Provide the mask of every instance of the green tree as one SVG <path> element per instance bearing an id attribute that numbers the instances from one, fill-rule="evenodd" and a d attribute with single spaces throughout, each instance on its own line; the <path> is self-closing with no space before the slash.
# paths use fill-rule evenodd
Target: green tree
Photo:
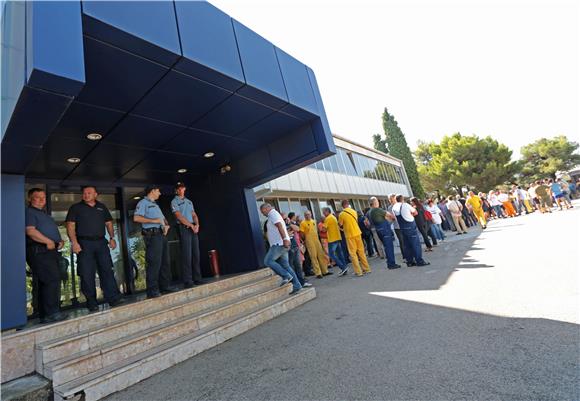
<path id="1" fill-rule="evenodd" d="M 521 153 L 522 157 L 520 161 L 522 179 L 527 180 L 535 180 L 548 177 L 555 178 L 556 171 L 565 171 L 569 170 L 576 165 L 580 164 L 580 155 L 574 152 L 580 147 L 576 142 L 569 141 L 566 136 L 558 136 L 551 139 L 543 138 L 521 148 Z"/>
<path id="2" fill-rule="evenodd" d="M 449 192 L 452 188 L 459 193 L 464 186 L 480 191 L 487 191 L 512 179 L 514 174 L 517 170 L 517 165 L 511 162 L 512 151 L 504 145 L 499 143 L 491 137 L 480 138 L 474 135 L 468 136 L 462 136 L 459 132 L 449 136 L 445 136 L 439 144 L 432 142 L 420 142 L 415 153 L 419 165 L 418 169 L 423 183 L 428 191 L 438 191 Z"/>
<path id="3" fill-rule="evenodd" d="M 374 147 L 378 150 L 389 154 L 397 158 L 402 160 L 414 195 L 421 198 L 425 197 L 425 193 L 421 184 L 416 164 L 411 151 L 408 145 L 405 137 L 393 115 L 390 115 L 386 107 L 382 116 L 383 122 L 383 127 L 385 135 L 384 140 L 379 134 L 373 135 Z"/>
<path id="4" fill-rule="evenodd" d="M 382 152 L 387 153 L 388 153 L 388 150 L 386 145 L 386 141 L 382 138 L 380 134 L 374 134 L 373 136 L 374 148 Z"/>

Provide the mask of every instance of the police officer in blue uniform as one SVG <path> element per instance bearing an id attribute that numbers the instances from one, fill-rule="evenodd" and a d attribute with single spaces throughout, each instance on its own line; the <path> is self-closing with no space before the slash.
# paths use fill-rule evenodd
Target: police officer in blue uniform
<path id="1" fill-rule="evenodd" d="M 84 186 L 82 190 L 82 201 L 71 206 L 68 211 L 66 218 L 67 233 L 71 241 L 73 253 L 77 254 L 78 268 L 78 274 L 81 278 L 81 290 L 87 301 L 87 308 L 92 312 L 98 311 L 95 274 L 98 273 L 100 281 L 100 286 L 104 294 L 105 299 L 112 308 L 124 303 L 123 299 L 118 287 L 113 270 L 113 263 L 109 249 L 115 249 L 117 245 L 114 236 L 113 219 L 107 207 L 97 200 L 98 193 L 95 186 Z M 109 242 L 105 237 L 105 228 L 109 235 Z"/>
<path id="2" fill-rule="evenodd" d="M 60 312 L 60 289 L 59 250 L 63 247 L 64 243 L 61 238 L 57 225 L 53 220 L 44 210 L 46 203 L 46 194 L 41 188 L 32 188 L 28 193 L 29 205 L 26 211 L 25 219 L 26 233 L 26 260 L 32 271 L 33 279 L 37 287 L 39 319 L 41 323 L 47 323 L 60 321 L 66 319 L 66 315 Z"/>
<path id="3" fill-rule="evenodd" d="M 159 186 L 152 186 L 146 188 L 146 196 L 138 202 L 134 215 L 134 222 L 142 224 L 142 234 L 145 242 L 146 250 L 146 289 L 148 298 L 154 298 L 158 297 L 163 293 L 175 292 L 177 290 L 170 286 L 171 280 L 171 275 L 169 263 L 169 257 L 168 244 L 166 236 L 169 230 L 169 225 L 162 212 L 156 202 L 161 194 Z"/>
<path id="4" fill-rule="evenodd" d="M 203 284 L 201 275 L 200 264 L 200 257 L 198 233 L 199 233 L 199 219 L 194 209 L 193 203 L 189 199 L 185 197 L 186 187 L 184 183 L 178 182 L 175 188 L 176 195 L 171 203 L 171 208 L 176 218 L 180 239 L 182 270 L 182 279 L 184 284 L 184 288 L 190 288 L 195 284 Z"/>

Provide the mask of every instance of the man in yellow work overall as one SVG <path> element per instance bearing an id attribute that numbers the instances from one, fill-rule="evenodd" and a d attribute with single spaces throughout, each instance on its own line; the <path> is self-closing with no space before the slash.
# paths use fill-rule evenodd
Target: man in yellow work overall
<path id="1" fill-rule="evenodd" d="M 472 207 L 474 215 L 475 215 L 481 225 L 483 229 L 486 229 L 486 220 L 482 205 L 481 199 L 473 191 L 469 191 L 469 196 L 466 202 Z"/>
<path id="2" fill-rule="evenodd" d="M 347 246 L 355 274 L 355 276 L 360 277 L 367 273 L 372 272 L 366 257 L 361 235 L 363 235 L 358 225 L 357 212 L 351 208 L 348 200 L 343 200 L 342 203 L 343 210 L 339 216 L 339 223 L 343 229 L 347 243 Z"/>
<path id="3" fill-rule="evenodd" d="M 312 217 L 312 214 L 309 210 L 304 213 L 304 219 L 300 224 L 300 232 L 305 242 L 305 245 L 308 251 L 314 273 L 319 280 L 324 276 L 332 274 L 332 273 L 328 271 L 328 266 L 329 262 L 325 254 L 318 236 L 318 230 L 316 222 Z"/>

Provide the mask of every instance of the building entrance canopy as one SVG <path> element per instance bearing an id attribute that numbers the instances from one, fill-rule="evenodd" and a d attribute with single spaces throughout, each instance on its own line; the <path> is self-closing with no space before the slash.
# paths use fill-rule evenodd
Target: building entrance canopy
<path id="1" fill-rule="evenodd" d="M 154 184 L 172 186 L 178 180 L 186 183 L 189 195 L 201 220 L 200 251 L 218 250 L 223 274 L 252 270 L 264 265 L 262 231 L 251 188 L 323 158 L 336 152 L 313 71 L 268 41 L 208 3 L 193 1 L 11 1 L 3 3 L 2 26 L 2 235 L 13 240 L 2 244 L 2 329 L 15 327 L 26 322 L 24 225 L 25 183 L 49 182 L 68 191 L 89 184 L 116 189 Z M 122 209 L 120 229 L 125 230 L 130 216 Z M 231 166 L 226 175 L 219 172 L 225 164 Z"/>
<path id="2" fill-rule="evenodd" d="M 127 2 L 78 1 L 7 3 L 6 13 L 11 22 L 4 27 L 12 78 L 3 81 L 2 172 L 53 179 L 68 183 L 87 181 L 108 183 L 151 182 L 161 183 L 192 179 L 216 172 L 225 163 L 236 164 L 242 182 L 255 185 L 300 167 L 334 151 L 318 87 L 312 70 L 237 21 L 206 2 L 159 1 Z M 102 135 L 100 142 L 87 139 L 89 133 Z M 208 151 L 216 155 L 211 158 L 203 157 Z M 81 159 L 79 163 L 69 163 L 70 158 Z M 178 174 L 179 169 L 186 169 L 188 173 Z"/>

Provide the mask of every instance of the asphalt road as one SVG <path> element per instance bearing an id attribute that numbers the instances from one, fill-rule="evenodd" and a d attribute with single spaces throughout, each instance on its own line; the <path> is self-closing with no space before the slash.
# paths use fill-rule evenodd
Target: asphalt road
<path id="1" fill-rule="evenodd" d="M 317 299 L 232 340 L 108 398 L 112 400 L 501 400 L 580 400 L 580 394 L 580 305 L 579 285 L 580 203 L 575 209 L 546 215 L 535 214 L 490 223 L 487 230 L 472 229 L 467 236 L 452 236 L 427 256 L 432 266 L 387 271 L 382 260 L 373 259 L 374 273 L 362 278 L 330 276 L 322 280 L 312 280 L 317 289 Z"/>

